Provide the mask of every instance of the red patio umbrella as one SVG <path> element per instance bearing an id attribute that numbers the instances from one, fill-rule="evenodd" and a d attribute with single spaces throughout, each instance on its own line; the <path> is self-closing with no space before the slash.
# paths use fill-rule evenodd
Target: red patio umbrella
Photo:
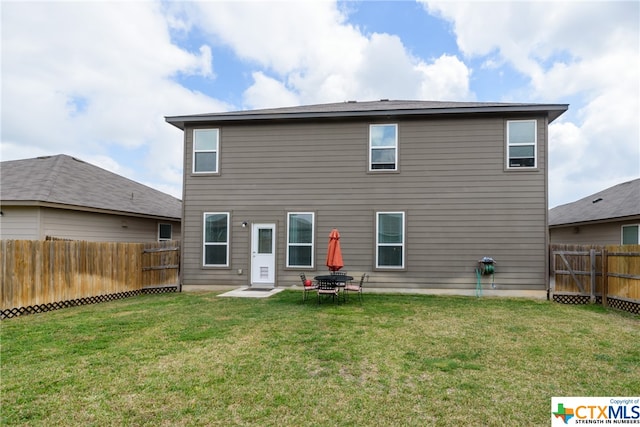
<path id="1" fill-rule="evenodd" d="M 336 271 L 344 267 L 340 244 L 340 235 L 338 230 L 334 228 L 331 232 L 329 236 L 329 240 L 326 264 L 330 271 Z"/>

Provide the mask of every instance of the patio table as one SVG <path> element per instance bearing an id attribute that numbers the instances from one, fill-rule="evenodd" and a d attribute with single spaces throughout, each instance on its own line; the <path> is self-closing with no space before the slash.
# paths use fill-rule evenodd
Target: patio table
<path id="1" fill-rule="evenodd" d="M 354 280 L 352 276 L 344 275 L 336 275 L 330 274 L 332 275 L 322 275 L 316 276 L 313 278 L 317 281 L 323 280 L 324 281 L 328 281 L 335 285 L 333 286 L 343 287 L 345 286 L 340 284 Z"/>
<path id="2" fill-rule="evenodd" d="M 326 281 L 330 282 L 333 286 L 338 288 L 338 292 L 343 293 L 343 301 L 344 299 L 344 288 L 347 282 L 353 281 L 353 276 L 344 275 L 330 274 L 328 275 L 321 275 L 313 277 L 317 281 Z"/>

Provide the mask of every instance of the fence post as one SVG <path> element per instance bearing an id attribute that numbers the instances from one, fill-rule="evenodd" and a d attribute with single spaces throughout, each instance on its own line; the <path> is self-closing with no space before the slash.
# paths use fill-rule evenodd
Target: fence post
<path id="1" fill-rule="evenodd" d="M 596 250 L 591 248 L 589 252 L 590 258 L 590 301 L 592 304 L 595 303 L 596 273 Z"/>
<path id="2" fill-rule="evenodd" d="M 608 252 L 605 246 L 602 249 L 602 304 L 604 307 L 608 307 L 608 290 L 609 292 L 608 285 Z"/>

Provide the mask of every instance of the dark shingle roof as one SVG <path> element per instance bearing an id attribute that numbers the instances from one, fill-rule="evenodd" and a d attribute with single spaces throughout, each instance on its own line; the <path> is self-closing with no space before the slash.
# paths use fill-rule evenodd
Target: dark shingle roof
<path id="1" fill-rule="evenodd" d="M 0 200 L 3 204 L 44 203 L 55 205 L 64 205 L 69 208 L 94 209 L 150 217 L 156 217 L 177 220 L 181 218 L 182 204 L 180 200 L 169 195 L 80 160 L 66 155 L 58 155 L 37 158 L 0 162 Z"/>
<path id="2" fill-rule="evenodd" d="M 597 221 L 617 220 L 636 216 L 640 217 L 640 178 L 634 180 L 619 184 L 571 203 L 555 207 L 549 211 L 549 226 L 555 226 Z"/>
<path id="3" fill-rule="evenodd" d="M 166 121 L 183 130 L 186 123 L 191 122 L 257 120 L 307 119 L 360 117 L 425 115 L 444 114 L 492 113 L 543 112 L 549 114 L 549 122 L 553 121 L 568 109 L 568 104 L 497 103 L 479 102 L 418 101 L 414 100 L 382 100 L 361 102 L 351 101 L 335 103 L 264 109 L 167 117 Z"/>

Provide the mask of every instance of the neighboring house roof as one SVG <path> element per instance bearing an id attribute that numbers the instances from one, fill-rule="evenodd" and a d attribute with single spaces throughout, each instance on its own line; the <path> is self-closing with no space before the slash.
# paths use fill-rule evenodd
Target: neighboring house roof
<path id="1" fill-rule="evenodd" d="M 558 226 L 598 221 L 599 222 L 615 220 L 620 220 L 636 216 L 640 218 L 640 178 L 619 184 L 571 203 L 555 207 L 549 211 L 549 226 Z"/>
<path id="2" fill-rule="evenodd" d="M 549 122 L 553 121 L 568 109 L 568 104 L 543 104 L 509 103 L 420 101 L 394 100 L 382 100 L 362 102 L 350 101 L 338 103 L 242 111 L 165 117 L 167 122 L 179 128 L 184 130 L 185 123 L 216 121 L 263 120 L 304 119 L 365 117 L 410 116 L 461 114 L 489 114 L 504 113 L 543 112 L 548 114 Z"/>
<path id="3" fill-rule="evenodd" d="M 66 155 L 57 155 L 22 160 L 6 161 L 0 163 L 0 202 L 4 205 L 34 205 L 122 214 L 175 220 L 179 221 L 182 214 L 182 202 L 178 199 L 154 189 L 80 160 Z"/>

